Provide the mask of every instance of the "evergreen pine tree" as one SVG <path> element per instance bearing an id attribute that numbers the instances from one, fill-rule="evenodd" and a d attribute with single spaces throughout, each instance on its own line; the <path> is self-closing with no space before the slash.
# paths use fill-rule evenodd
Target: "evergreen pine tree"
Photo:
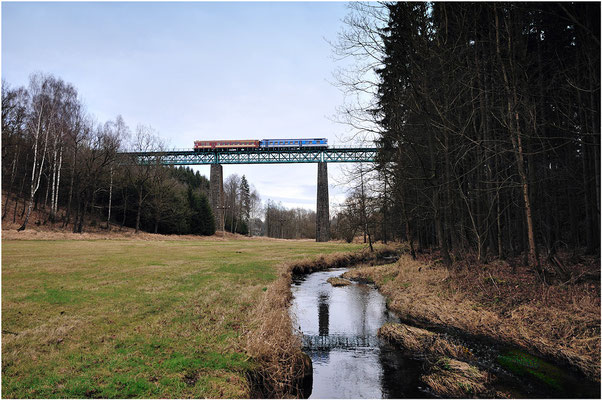
<path id="1" fill-rule="evenodd" d="M 216 229 L 215 226 L 215 222 L 213 214 L 209 202 L 207 198 L 204 194 L 201 194 L 200 199 L 200 218 L 203 222 L 201 233 L 203 235 L 209 236 L 214 234 Z"/>
<path id="2" fill-rule="evenodd" d="M 191 211 L 189 219 L 190 233 L 201 235 L 213 235 L 215 232 L 215 223 L 213 214 L 206 196 L 202 193 L 194 191 L 189 186 L 188 191 L 188 198 Z"/>

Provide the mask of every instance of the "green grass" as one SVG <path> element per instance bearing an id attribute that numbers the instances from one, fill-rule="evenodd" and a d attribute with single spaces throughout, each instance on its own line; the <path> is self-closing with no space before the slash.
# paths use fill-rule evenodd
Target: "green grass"
<path id="1" fill-rule="evenodd" d="M 63 241 L 2 241 L 2 393 L 5 398 L 46 398 L 101 397 L 118 398 L 177 397 L 247 397 L 245 374 L 252 366 L 243 349 L 245 328 L 249 321 L 250 311 L 263 294 L 267 284 L 276 279 L 276 265 L 282 262 L 335 252 L 360 249 L 358 245 L 296 241 L 153 241 L 121 240 Z"/>

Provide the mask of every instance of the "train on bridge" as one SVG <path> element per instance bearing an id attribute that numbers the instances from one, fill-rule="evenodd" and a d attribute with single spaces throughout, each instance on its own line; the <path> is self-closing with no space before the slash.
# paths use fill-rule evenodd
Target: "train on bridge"
<path id="1" fill-rule="evenodd" d="M 258 149 L 273 150 L 313 149 L 323 149 L 328 147 L 327 138 L 302 138 L 298 139 L 273 139 L 251 140 L 227 140 L 205 141 L 194 141 L 194 151 L 199 152 L 222 150 L 229 151 Z"/>

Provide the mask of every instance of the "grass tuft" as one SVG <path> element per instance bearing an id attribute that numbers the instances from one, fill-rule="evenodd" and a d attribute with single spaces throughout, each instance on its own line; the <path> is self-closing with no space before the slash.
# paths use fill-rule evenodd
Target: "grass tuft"
<path id="1" fill-rule="evenodd" d="M 464 360 L 470 360 L 474 359 L 473 354 L 465 346 L 451 342 L 441 335 L 427 330 L 398 323 L 387 323 L 378 330 L 378 335 L 383 338 L 405 349 L 414 354 L 419 354 L 428 355 L 435 354 L 441 356 L 446 356 Z"/>
<path id="2" fill-rule="evenodd" d="M 432 365 L 428 373 L 420 378 L 422 381 L 441 397 L 462 398 L 479 397 L 487 394 L 487 389 L 486 384 L 489 380 L 489 375 L 485 372 L 480 370 L 476 367 L 461 361 L 452 358 L 442 357 L 436 363 Z"/>
<path id="3" fill-rule="evenodd" d="M 343 278 L 337 277 L 330 277 L 332 278 L 328 278 L 327 281 L 329 283 L 334 287 L 338 287 L 351 285 L 352 284 L 351 281 L 348 280 Z"/>

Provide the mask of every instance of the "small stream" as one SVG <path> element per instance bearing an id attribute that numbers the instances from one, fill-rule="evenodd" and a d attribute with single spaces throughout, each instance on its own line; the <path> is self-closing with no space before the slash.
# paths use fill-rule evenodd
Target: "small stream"
<path id="1" fill-rule="evenodd" d="M 421 368 L 420 361 L 406 358 L 388 344 L 377 337 L 377 331 L 385 322 L 398 322 L 397 318 L 387 310 L 385 299 L 371 284 L 355 284 L 343 287 L 334 287 L 326 281 L 330 277 L 340 276 L 347 268 L 338 268 L 295 277 L 292 286 L 293 300 L 290 311 L 293 318 L 303 335 L 304 351 L 312 358 L 313 368 L 313 387 L 310 398 L 418 398 L 433 397 L 421 387 L 419 379 Z"/>
<path id="2" fill-rule="evenodd" d="M 337 268 L 294 277 L 291 288 L 293 299 L 290 311 L 293 322 L 303 334 L 303 350 L 311 358 L 313 365 L 313 386 L 309 398 L 429 398 L 436 397 L 420 382 L 420 376 L 423 372 L 423 362 L 418 358 L 411 358 L 403 352 L 377 337 L 377 331 L 385 322 L 400 322 L 398 318 L 387 309 L 385 299 L 373 285 L 360 283 L 334 288 L 326 279 L 342 275 L 349 268 Z M 519 357 L 538 365 L 536 373 L 545 372 L 559 387 L 543 387 L 532 379 L 520 378 L 501 369 L 495 360 L 501 355 L 508 355 L 517 350 L 448 336 L 448 340 L 458 340 L 478 357 L 477 364 L 496 373 L 499 378 L 495 386 L 516 398 L 600 398 L 600 384 L 589 381 L 573 373 L 548 364 L 538 359 L 531 360 L 526 353 L 519 353 Z"/>

